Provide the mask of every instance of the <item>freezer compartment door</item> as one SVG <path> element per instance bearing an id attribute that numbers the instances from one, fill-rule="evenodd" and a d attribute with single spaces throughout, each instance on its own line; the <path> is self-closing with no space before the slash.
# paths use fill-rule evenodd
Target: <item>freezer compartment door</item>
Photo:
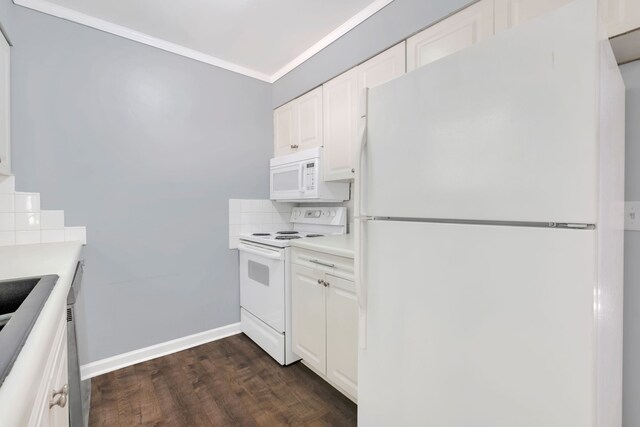
<path id="1" fill-rule="evenodd" d="M 500 34 L 369 91 L 368 137 L 365 205 L 364 214 L 376 216 L 506 221 L 595 223 L 598 174 L 597 99 L 598 82 L 595 2 L 575 2 L 549 15 Z"/>
<path id="2" fill-rule="evenodd" d="M 367 348 L 359 352 L 358 421 L 364 426 L 467 426 L 472 427 L 593 426 L 595 389 L 594 348 L 595 231 L 560 230 L 519 227 L 370 221 L 363 227 L 366 235 L 364 284 L 367 291 Z"/>

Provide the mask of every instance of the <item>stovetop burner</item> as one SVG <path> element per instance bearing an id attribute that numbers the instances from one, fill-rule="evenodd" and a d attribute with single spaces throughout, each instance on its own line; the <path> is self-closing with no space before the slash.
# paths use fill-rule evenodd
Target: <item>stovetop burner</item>
<path id="1" fill-rule="evenodd" d="M 322 234 L 308 234 L 304 237 L 321 237 L 325 235 Z"/>
<path id="2" fill-rule="evenodd" d="M 254 233 L 251 235 L 256 236 L 269 236 L 272 234 L 268 233 Z"/>
<path id="3" fill-rule="evenodd" d="M 300 236 L 292 235 L 280 235 L 282 236 L 277 236 L 276 235 L 275 240 L 289 240 L 298 239 L 302 238 Z"/>
<path id="4" fill-rule="evenodd" d="M 290 235 L 299 234 L 299 232 L 297 231 L 278 231 L 277 234 L 282 235 Z"/>

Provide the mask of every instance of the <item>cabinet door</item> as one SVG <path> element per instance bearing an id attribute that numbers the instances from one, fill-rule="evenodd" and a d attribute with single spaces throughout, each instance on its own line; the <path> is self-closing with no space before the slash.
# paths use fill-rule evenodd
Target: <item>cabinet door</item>
<path id="1" fill-rule="evenodd" d="M 10 159 L 10 47 L 0 31 L 0 175 L 7 175 L 11 174 Z"/>
<path id="2" fill-rule="evenodd" d="M 573 0 L 495 0 L 495 33 L 512 28 L 528 20 L 535 18 L 571 2 Z"/>
<path id="3" fill-rule="evenodd" d="M 299 146 L 299 150 L 309 149 L 323 145 L 322 113 L 322 87 L 319 87 L 296 100 L 297 115 L 298 125 L 297 124 L 298 132 L 296 144 Z"/>
<path id="4" fill-rule="evenodd" d="M 324 279 L 324 274 L 309 268 L 293 264 L 292 269 L 292 333 L 293 351 L 319 372 L 326 375 L 326 315 L 325 300 L 326 289 L 320 281 Z"/>
<path id="5" fill-rule="evenodd" d="M 324 145 L 324 181 L 346 180 L 354 177 L 355 147 L 358 137 L 358 100 L 358 78 L 357 68 L 353 68 L 323 85 L 323 107 Z"/>
<path id="6" fill-rule="evenodd" d="M 366 116 L 366 88 L 371 88 L 377 86 L 404 74 L 406 69 L 406 44 L 404 41 L 372 58 L 358 67 L 358 92 L 359 96 L 358 105 L 358 116 L 362 117 Z"/>
<path id="7" fill-rule="evenodd" d="M 571 0 L 495 0 L 495 27 L 496 33 L 516 26 L 528 20 L 535 18 L 571 2 Z M 636 0 L 598 0 L 600 15 L 606 27 L 609 38 L 640 27 L 640 3 Z"/>
<path id="8" fill-rule="evenodd" d="M 69 413 L 68 392 L 68 361 L 67 344 L 66 329 L 60 352 L 59 358 L 56 362 L 56 365 L 53 372 L 52 389 L 57 391 L 62 390 L 66 385 L 67 391 L 59 405 L 52 406 L 49 410 L 48 416 L 49 426 L 52 427 L 65 427 L 69 425 Z M 56 396 L 54 400 L 59 399 Z"/>
<path id="9" fill-rule="evenodd" d="M 493 0 L 482 0 L 477 3 L 434 25 L 407 40 L 407 71 L 411 71 L 470 46 L 493 34 L 494 20 Z"/>
<path id="10" fill-rule="evenodd" d="M 357 397 L 357 370 L 358 348 L 358 306 L 354 282 L 343 279 L 330 275 L 326 275 L 327 293 L 327 376 L 332 381 L 354 397 Z"/>
<path id="11" fill-rule="evenodd" d="M 640 28 L 640 1 L 636 0 L 599 0 L 600 9 L 599 10 L 602 18 L 606 26 L 609 37 L 616 36 L 635 29 Z"/>
<path id="12" fill-rule="evenodd" d="M 297 136 L 297 121 L 295 104 L 296 106 L 296 101 L 294 100 L 274 110 L 274 157 L 276 157 L 289 154 L 295 151 Z"/>

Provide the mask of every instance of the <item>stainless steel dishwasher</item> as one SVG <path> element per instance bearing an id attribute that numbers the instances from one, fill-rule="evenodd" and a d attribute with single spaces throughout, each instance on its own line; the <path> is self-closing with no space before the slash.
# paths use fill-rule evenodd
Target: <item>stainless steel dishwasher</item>
<path id="1" fill-rule="evenodd" d="M 80 291 L 83 273 L 84 262 L 82 259 L 77 265 L 71 288 L 68 294 L 67 301 L 67 326 L 68 348 L 69 395 L 69 415 L 71 427 L 83 427 L 88 425 L 91 390 L 91 379 L 81 381 L 78 353 L 75 317 L 75 304 Z"/>

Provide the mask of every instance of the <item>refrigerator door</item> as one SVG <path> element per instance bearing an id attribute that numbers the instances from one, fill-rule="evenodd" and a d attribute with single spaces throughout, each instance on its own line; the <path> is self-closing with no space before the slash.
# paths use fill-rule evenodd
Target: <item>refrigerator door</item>
<path id="1" fill-rule="evenodd" d="M 373 216 L 540 222 L 595 223 L 598 174 L 597 101 L 598 76 L 597 67 L 598 56 L 596 2 L 577 1 L 551 14 L 495 36 L 478 44 L 370 90 L 369 95 L 368 137 L 365 203 L 364 214 Z"/>
<path id="2" fill-rule="evenodd" d="M 358 421 L 362 426 L 452 426 L 461 427 L 594 426 L 595 409 L 594 339 L 595 232 L 523 227 L 371 221 L 365 224 L 365 282 L 367 291 L 367 347 L 359 353 Z"/>

